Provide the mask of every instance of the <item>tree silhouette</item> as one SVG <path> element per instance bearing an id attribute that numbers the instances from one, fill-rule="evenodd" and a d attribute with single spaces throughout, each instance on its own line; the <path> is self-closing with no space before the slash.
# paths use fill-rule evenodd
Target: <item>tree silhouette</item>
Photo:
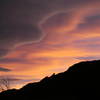
<path id="1" fill-rule="evenodd" d="M 5 78 L 6 77 L 1 77 L 0 80 L 0 91 L 3 91 L 11 89 L 10 88 L 10 81 L 11 83 L 10 78 L 7 77 Z"/>

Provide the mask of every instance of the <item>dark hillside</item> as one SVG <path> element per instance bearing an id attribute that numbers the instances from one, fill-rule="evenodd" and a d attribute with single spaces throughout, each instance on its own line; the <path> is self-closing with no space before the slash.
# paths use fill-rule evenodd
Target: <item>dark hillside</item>
<path id="1" fill-rule="evenodd" d="M 20 99 L 25 100 L 58 100 L 56 99 L 65 100 L 92 100 L 90 99 L 99 100 L 100 98 L 100 66 L 100 62 L 99 60 L 97 61 L 93 61 L 81 62 L 76 64 L 72 66 L 66 71 L 62 73 L 60 73 L 56 75 L 54 74 L 50 77 L 46 77 L 39 82 L 35 83 L 31 83 L 25 86 L 19 90 L 11 90 L 4 92 L 3 91 L 0 95 L 0 98 L 4 98 L 1 100 L 7 100 L 8 98 L 14 100 L 16 98 L 20 100 Z"/>

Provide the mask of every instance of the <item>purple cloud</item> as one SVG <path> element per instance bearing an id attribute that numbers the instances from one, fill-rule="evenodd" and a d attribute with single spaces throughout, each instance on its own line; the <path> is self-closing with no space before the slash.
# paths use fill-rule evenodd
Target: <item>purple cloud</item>
<path id="1" fill-rule="evenodd" d="M 45 34 L 44 33 L 40 26 L 40 23 L 44 22 L 46 18 L 48 18 L 53 15 L 64 11 L 74 10 L 87 5 L 96 4 L 94 3 L 99 4 L 98 1 L 99 0 L 83 0 L 85 1 L 81 0 L 8 0 L 0 0 L 0 35 L 0 56 L 3 56 L 7 54 L 11 49 L 17 45 L 22 44 L 31 43 L 29 42 L 35 43 L 33 42 L 39 41 L 43 38 Z"/>

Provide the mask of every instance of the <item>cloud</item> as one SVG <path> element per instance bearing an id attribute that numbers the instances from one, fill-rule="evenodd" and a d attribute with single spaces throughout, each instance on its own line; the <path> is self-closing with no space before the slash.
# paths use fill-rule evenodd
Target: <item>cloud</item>
<path id="1" fill-rule="evenodd" d="M 100 57 L 98 56 L 89 56 L 85 57 L 76 57 L 76 59 L 83 60 L 95 60 L 98 59 L 96 60 L 100 59 Z"/>
<path id="2" fill-rule="evenodd" d="M 3 56 L 7 54 L 11 49 L 17 45 L 21 44 L 25 44 L 27 43 L 39 41 L 43 38 L 46 33 L 41 29 L 40 24 L 40 23 L 42 24 L 47 19 L 51 16 L 58 13 L 59 12 L 65 11 L 67 12 L 71 10 L 75 10 L 81 7 L 81 8 L 84 7 L 91 5 L 95 5 L 97 6 L 99 5 L 98 0 L 91 0 L 91 3 L 90 0 L 56 0 L 50 1 L 52 0 L 20 0 L 9 0 L 9 3 L 8 0 L 0 0 L 0 14 L 1 12 L 0 21 L 0 56 Z M 71 16 L 69 13 L 68 16 Z M 67 19 L 66 17 L 67 21 L 69 18 Z M 68 24 L 67 27 L 69 27 Z"/>
<path id="3" fill-rule="evenodd" d="M 7 68 L 1 67 L 0 67 L 0 71 L 3 72 L 8 72 L 13 71 Z"/>
<path id="4" fill-rule="evenodd" d="M 0 63 L 27 63 L 25 62 L 29 63 L 23 58 L 2 58 L 1 60 L 0 58 Z"/>
<path id="5" fill-rule="evenodd" d="M 77 28 L 71 31 L 70 30 L 70 34 L 75 34 L 76 32 L 78 36 L 79 35 L 81 34 L 81 36 L 86 37 L 93 37 L 97 35 L 100 36 L 99 32 L 100 34 L 100 28 L 99 30 L 100 24 L 100 12 L 99 12 L 95 14 L 94 13 L 90 15 L 85 16 L 83 22 L 84 23 L 79 23 L 77 26 Z M 94 35 L 94 33 L 95 33 L 95 34 Z"/>
<path id="6" fill-rule="evenodd" d="M 9 80 L 11 82 L 22 81 L 23 79 L 14 78 L 6 76 L 0 76 L 0 80 L 1 79 Z"/>

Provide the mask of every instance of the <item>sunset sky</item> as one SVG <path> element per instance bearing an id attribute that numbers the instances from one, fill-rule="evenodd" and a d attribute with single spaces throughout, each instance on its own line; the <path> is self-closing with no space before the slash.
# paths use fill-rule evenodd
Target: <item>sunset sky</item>
<path id="1" fill-rule="evenodd" d="M 89 60 L 100 59 L 100 0 L 0 0 L 0 77 L 7 77 L 11 78 L 13 82 L 12 87 L 18 88 L 30 82 L 34 82 L 38 81 L 43 78 L 43 77 L 52 75 L 54 73 L 58 73 L 67 70 L 67 68 L 75 63 L 86 60 Z"/>

